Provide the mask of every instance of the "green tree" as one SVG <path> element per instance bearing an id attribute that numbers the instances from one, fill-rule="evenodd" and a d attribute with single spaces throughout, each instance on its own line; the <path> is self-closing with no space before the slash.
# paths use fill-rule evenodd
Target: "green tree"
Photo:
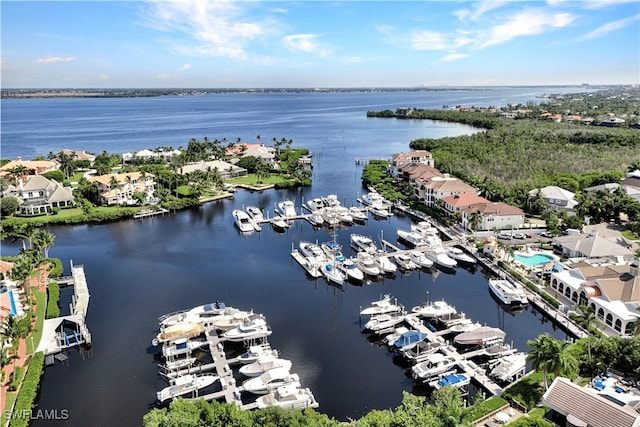
<path id="1" fill-rule="evenodd" d="M 18 210 L 19 206 L 19 201 L 16 197 L 12 196 L 7 196 L 0 198 L 0 212 L 1 216 L 5 217 L 7 216 L 11 216 Z"/>
<path id="2" fill-rule="evenodd" d="M 529 340 L 527 343 L 530 349 L 527 355 L 527 359 L 533 362 L 533 369 L 537 371 L 541 369 L 543 378 L 545 390 L 548 389 L 548 380 L 547 376 L 549 369 L 552 365 L 552 361 L 554 356 L 553 353 L 556 349 L 553 343 L 556 340 L 548 334 L 542 334 L 533 340 Z"/>

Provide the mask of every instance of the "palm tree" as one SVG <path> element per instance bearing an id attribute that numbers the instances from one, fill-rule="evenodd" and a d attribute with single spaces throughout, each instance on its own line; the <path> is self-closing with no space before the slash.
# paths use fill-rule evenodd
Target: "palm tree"
<path id="1" fill-rule="evenodd" d="M 477 230 L 477 229 L 483 218 L 481 213 L 478 211 L 473 211 L 469 216 L 468 221 L 469 225 L 473 232 L 475 238 Z"/>
<path id="2" fill-rule="evenodd" d="M 11 179 L 16 183 L 23 180 L 24 176 L 28 175 L 29 169 L 24 165 L 20 164 L 8 170 L 8 174 L 10 178 Z"/>
<path id="3" fill-rule="evenodd" d="M 45 229 L 39 228 L 35 236 L 34 246 L 42 249 L 45 260 L 49 258 L 48 253 L 49 248 L 53 246 L 55 239 L 55 235 L 54 235 Z"/>
<path id="4" fill-rule="evenodd" d="M 13 361 L 12 381 L 15 381 L 16 368 L 15 364 L 18 357 L 17 353 L 19 344 L 18 343 L 20 332 L 20 326 L 15 316 L 9 315 L 5 320 L 2 326 L 2 335 L 7 338 L 11 340 L 12 357 Z"/>
<path id="5" fill-rule="evenodd" d="M 110 189 L 114 190 L 116 191 L 117 199 L 117 203 L 120 204 L 120 194 L 119 192 L 120 184 L 116 176 L 117 175 L 112 175 L 110 179 L 109 184 Z"/>
<path id="6" fill-rule="evenodd" d="M 527 355 L 527 359 L 533 361 L 533 370 L 542 370 L 542 372 L 545 390 L 548 389 L 548 381 L 547 374 L 553 358 L 554 345 L 551 343 L 556 340 L 548 334 L 546 333 L 539 336 L 534 340 L 526 341 L 530 349 Z"/>

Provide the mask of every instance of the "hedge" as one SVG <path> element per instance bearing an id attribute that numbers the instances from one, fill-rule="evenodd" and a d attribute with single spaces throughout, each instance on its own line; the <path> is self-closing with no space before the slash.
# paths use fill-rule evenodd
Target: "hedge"
<path id="1" fill-rule="evenodd" d="M 472 423 L 475 421 L 500 408 L 508 403 L 508 401 L 500 397 L 495 397 L 479 403 L 469 408 L 471 409 L 466 413 L 463 418 L 463 422 L 468 423 Z"/>
<path id="2" fill-rule="evenodd" d="M 48 296 L 48 300 L 46 308 L 46 318 L 48 319 L 55 318 L 60 316 L 60 309 L 59 305 L 60 297 L 60 289 L 58 283 L 53 282 L 48 284 L 47 288 Z"/>
<path id="3" fill-rule="evenodd" d="M 61 277 L 63 274 L 63 268 L 62 261 L 58 258 L 49 258 L 48 261 L 50 263 L 49 268 L 49 277 Z"/>
<path id="4" fill-rule="evenodd" d="M 44 362 L 44 353 L 38 352 L 33 354 L 30 360 L 28 369 L 18 394 L 14 408 L 13 413 L 18 415 L 31 413 L 36 398 L 41 376 L 43 372 Z M 29 417 L 23 416 L 11 417 L 9 427 L 28 427 L 30 421 Z"/>

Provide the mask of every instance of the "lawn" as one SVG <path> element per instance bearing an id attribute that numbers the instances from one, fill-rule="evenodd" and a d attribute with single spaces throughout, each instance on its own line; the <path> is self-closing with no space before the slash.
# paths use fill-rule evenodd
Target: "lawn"
<path id="1" fill-rule="evenodd" d="M 46 292 L 38 290 L 33 290 L 33 293 L 36 297 L 37 302 L 36 311 L 37 319 L 33 329 L 30 335 L 26 339 L 28 353 L 33 353 L 37 347 L 42 337 L 44 320 L 45 319 L 46 303 Z"/>
<path id="2" fill-rule="evenodd" d="M 232 184 L 264 185 L 275 184 L 288 181 L 284 175 L 276 174 L 271 174 L 268 178 L 262 177 L 259 181 L 255 174 L 248 174 L 247 176 L 235 178 L 231 180 L 225 181 L 225 183 Z"/>

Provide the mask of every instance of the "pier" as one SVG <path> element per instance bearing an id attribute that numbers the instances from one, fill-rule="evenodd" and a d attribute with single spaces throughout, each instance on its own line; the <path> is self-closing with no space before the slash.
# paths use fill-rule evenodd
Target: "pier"
<path id="1" fill-rule="evenodd" d="M 169 212 L 170 211 L 164 208 L 159 208 L 161 209 L 144 209 L 137 212 L 133 215 L 134 220 L 135 219 L 139 219 L 158 215 L 164 215 L 164 214 Z"/>

